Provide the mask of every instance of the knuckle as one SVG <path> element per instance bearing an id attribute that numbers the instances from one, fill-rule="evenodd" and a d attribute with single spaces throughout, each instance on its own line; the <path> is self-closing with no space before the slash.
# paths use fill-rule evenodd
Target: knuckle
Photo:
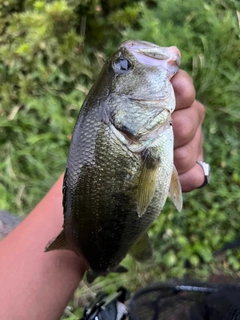
<path id="1" fill-rule="evenodd" d="M 182 141 L 183 145 L 184 144 L 188 142 L 192 139 L 194 135 L 196 130 L 195 129 L 193 121 L 189 118 L 183 115 L 182 117 L 179 113 L 178 117 L 175 117 L 173 121 L 173 126 L 174 136 L 178 138 L 177 139 Z"/>
<path id="2" fill-rule="evenodd" d="M 201 120 L 202 123 L 205 117 L 205 108 L 203 104 L 196 100 L 195 101 L 196 107 L 198 110 L 199 116 Z"/>
<path id="3" fill-rule="evenodd" d="M 176 97 L 176 100 L 177 106 L 181 107 L 185 107 L 190 106 L 193 102 L 195 98 L 195 91 L 192 79 L 185 71 L 181 70 L 180 70 L 175 77 L 172 82 Z"/>
<path id="4" fill-rule="evenodd" d="M 192 156 L 193 151 L 190 145 L 184 145 L 186 146 L 175 149 L 174 154 L 174 161 L 179 172 L 182 173 L 187 171 L 194 165 L 195 161 Z"/>

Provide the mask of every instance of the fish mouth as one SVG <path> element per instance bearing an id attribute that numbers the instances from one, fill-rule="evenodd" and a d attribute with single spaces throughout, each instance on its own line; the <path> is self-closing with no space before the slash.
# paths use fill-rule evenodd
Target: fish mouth
<path id="1" fill-rule="evenodd" d="M 177 47 L 173 46 L 169 47 L 160 47 L 152 43 L 144 41 L 136 41 L 128 40 L 121 45 L 120 48 L 124 48 L 131 52 L 139 62 L 148 65 L 153 66 L 157 66 L 162 67 L 168 71 L 169 75 L 168 74 L 169 79 L 176 74 L 179 68 L 180 64 L 181 56 L 180 52 Z"/>

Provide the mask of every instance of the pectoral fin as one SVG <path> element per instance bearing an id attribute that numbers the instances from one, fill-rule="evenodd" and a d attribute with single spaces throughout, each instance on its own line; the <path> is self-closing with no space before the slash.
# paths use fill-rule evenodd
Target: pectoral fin
<path id="1" fill-rule="evenodd" d="M 130 250 L 129 253 L 130 255 L 138 261 L 141 262 L 143 262 L 151 258 L 152 256 L 152 247 L 151 242 L 149 238 L 147 233 L 144 233 L 137 241 Z"/>
<path id="2" fill-rule="evenodd" d="M 60 234 L 55 238 L 54 238 L 49 242 L 45 248 L 45 252 L 52 251 L 52 250 L 65 249 L 70 250 L 70 249 L 67 243 L 64 231 L 63 229 Z"/>
<path id="3" fill-rule="evenodd" d="M 171 198 L 175 206 L 179 212 L 182 210 L 182 202 L 183 204 L 182 195 L 182 191 L 180 183 L 178 174 L 176 169 L 174 165 L 173 170 L 170 185 L 170 190 L 169 190 Z"/>
<path id="4" fill-rule="evenodd" d="M 146 156 L 144 160 L 141 173 L 138 187 L 137 204 L 137 212 L 139 217 L 141 217 L 146 211 L 149 204 L 153 197 L 155 191 L 158 172 L 160 164 L 160 159 L 154 159 L 151 154 L 150 151 Z"/>

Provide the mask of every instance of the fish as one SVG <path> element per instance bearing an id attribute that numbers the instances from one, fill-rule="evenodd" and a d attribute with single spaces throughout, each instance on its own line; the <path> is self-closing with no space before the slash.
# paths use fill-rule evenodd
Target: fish
<path id="1" fill-rule="evenodd" d="M 176 102 L 173 88 L 170 80 L 177 73 L 180 63 L 180 53 L 176 47 L 162 47 L 146 41 L 128 40 L 121 44 L 115 53 L 107 59 L 97 79 L 90 90 L 80 110 L 72 136 L 63 183 L 63 208 L 64 220 L 63 229 L 60 234 L 47 245 L 45 251 L 60 249 L 72 250 L 78 255 L 84 257 L 89 267 L 86 279 L 90 282 L 100 275 L 106 275 L 110 272 L 122 272 L 127 270 L 120 264 L 123 259 L 129 253 L 139 261 L 143 261 L 151 256 L 150 240 L 147 235 L 147 230 L 159 215 L 169 194 L 178 211 L 182 210 L 182 193 L 178 175 L 173 160 L 173 145 L 174 141 L 171 115 L 175 108 Z"/>

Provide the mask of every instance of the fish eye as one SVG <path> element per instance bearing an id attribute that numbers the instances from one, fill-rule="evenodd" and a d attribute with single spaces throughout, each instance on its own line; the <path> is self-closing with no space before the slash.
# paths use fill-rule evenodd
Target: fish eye
<path id="1" fill-rule="evenodd" d="M 116 71 L 120 73 L 123 73 L 132 69 L 133 66 L 131 62 L 127 59 L 122 57 L 118 57 L 114 62 L 113 66 L 115 70 Z"/>

